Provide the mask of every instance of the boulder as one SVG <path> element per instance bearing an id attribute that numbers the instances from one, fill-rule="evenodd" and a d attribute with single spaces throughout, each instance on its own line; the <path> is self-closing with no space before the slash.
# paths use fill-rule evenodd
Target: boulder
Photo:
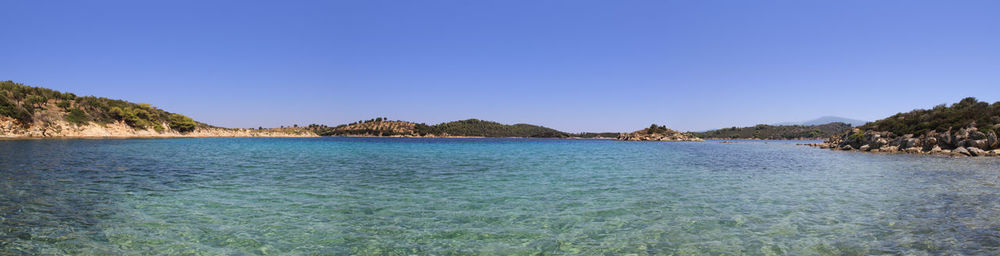
<path id="1" fill-rule="evenodd" d="M 895 146 L 885 146 L 887 147 L 882 147 L 880 150 L 881 152 L 894 153 L 899 151 L 899 147 Z"/>
<path id="2" fill-rule="evenodd" d="M 966 148 L 962 147 L 958 147 L 951 151 L 954 153 L 961 154 L 961 155 L 970 156 L 971 154 Z"/>
<path id="3" fill-rule="evenodd" d="M 968 147 L 973 147 L 981 149 L 984 149 L 989 148 L 989 144 L 987 139 L 980 139 L 978 140 L 971 140 L 967 143 L 969 143 Z"/>
<path id="4" fill-rule="evenodd" d="M 937 133 L 933 136 L 936 140 L 936 144 L 945 147 L 954 147 L 952 135 L 948 132 L 944 132 L 946 133 Z"/>
<path id="5" fill-rule="evenodd" d="M 969 139 L 962 139 L 956 141 L 955 145 L 956 149 L 958 147 L 967 147 L 971 144 Z"/>
<path id="6" fill-rule="evenodd" d="M 994 131 L 990 131 L 987 135 L 987 140 L 989 148 L 994 149 L 1000 147 L 1000 140 L 999 142 L 997 136 Z"/>
<path id="7" fill-rule="evenodd" d="M 967 150 L 970 154 L 972 156 L 986 156 L 986 151 L 976 147 L 971 147 L 967 148 Z"/>
<path id="8" fill-rule="evenodd" d="M 936 145 L 932 147 L 928 152 L 933 153 L 940 153 L 942 152 L 942 148 L 939 146 Z"/>
<path id="9" fill-rule="evenodd" d="M 845 145 L 840 148 L 840 149 L 845 151 L 854 150 L 854 148 L 850 145 Z"/>
<path id="10" fill-rule="evenodd" d="M 936 137 L 932 136 L 926 136 L 923 141 L 923 144 L 925 148 L 931 148 L 938 145 L 938 140 Z"/>
<path id="11" fill-rule="evenodd" d="M 904 146 L 901 146 L 901 148 L 905 148 L 920 147 L 921 144 L 921 140 L 920 139 L 912 138 L 908 138 L 904 140 Z"/>
<path id="12" fill-rule="evenodd" d="M 859 150 L 864 151 L 869 151 L 871 150 L 871 146 L 867 144 L 863 145 L 859 148 Z"/>
<path id="13" fill-rule="evenodd" d="M 914 154 L 921 153 L 921 149 L 917 147 L 909 147 L 904 149 L 904 152 Z"/>
<path id="14" fill-rule="evenodd" d="M 889 142 L 887 139 L 883 138 L 879 138 L 877 139 L 870 145 L 874 148 L 880 148 L 888 144 Z"/>
<path id="15" fill-rule="evenodd" d="M 970 129 L 968 128 L 964 128 L 960 129 L 954 133 L 954 140 L 959 141 L 966 139 L 968 139 L 970 135 Z"/>
<path id="16" fill-rule="evenodd" d="M 969 131 L 969 139 L 976 140 L 987 139 L 987 135 L 985 133 L 978 131 L 973 130 L 975 131 Z"/>

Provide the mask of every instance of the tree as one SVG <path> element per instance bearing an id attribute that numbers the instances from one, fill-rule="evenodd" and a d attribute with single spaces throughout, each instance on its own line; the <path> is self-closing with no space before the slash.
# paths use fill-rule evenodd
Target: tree
<path id="1" fill-rule="evenodd" d="M 186 132 L 190 132 L 194 130 L 196 126 L 194 120 L 189 117 L 179 114 L 171 114 L 169 117 L 170 128 L 179 132 L 185 133 Z"/>
<path id="2" fill-rule="evenodd" d="M 30 95 L 25 98 L 24 102 L 36 108 L 41 108 L 42 106 L 47 100 L 45 97 L 37 95 Z"/>

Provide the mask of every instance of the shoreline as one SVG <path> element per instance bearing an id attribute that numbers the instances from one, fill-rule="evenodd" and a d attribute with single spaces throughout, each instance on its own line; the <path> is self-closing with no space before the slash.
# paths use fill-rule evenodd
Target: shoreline
<path id="1" fill-rule="evenodd" d="M 826 142 L 822 142 L 820 143 L 816 143 L 796 144 L 802 146 L 815 147 L 821 149 L 827 149 L 831 151 L 841 151 L 862 153 L 871 154 L 895 154 L 918 155 L 935 156 L 958 157 L 962 158 L 967 157 L 1000 157 L 1000 149 L 996 149 L 988 151 L 980 150 L 982 153 L 970 153 L 970 150 L 964 147 L 957 148 L 953 150 L 936 148 L 929 150 L 913 147 L 902 149 L 880 149 L 868 150 L 856 149 L 852 147 L 838 147 L 834 144 Z"/>

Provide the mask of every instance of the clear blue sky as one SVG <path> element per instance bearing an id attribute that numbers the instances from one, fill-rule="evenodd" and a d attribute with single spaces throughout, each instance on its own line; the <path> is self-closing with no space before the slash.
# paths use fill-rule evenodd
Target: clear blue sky
<path id="1" fill-rule="evenodd" d="M 248 127 L 319 123 L 331 125 L 379 116 L 430 123 L 470 118 L 539 124 L 566 131 L 624 131 L 642 128 L 654 121 L 684 131 L 812 119 L 827 115 L 874 120 L 902 111 L 955 102 L 968 95 L 992 102 L 1000 99 L 1000 1 L 441 1 L 400 1 L 2 1 L 4 20 L 0 26 L 0 79 L 72 92 L 147 103 L 212 124 L 230 127 Z"/>

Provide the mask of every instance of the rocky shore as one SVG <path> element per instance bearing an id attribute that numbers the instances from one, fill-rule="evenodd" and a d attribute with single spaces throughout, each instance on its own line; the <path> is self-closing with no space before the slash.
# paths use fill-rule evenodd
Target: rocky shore
<path id="1" fill-rule="evenodd" d="M 811 143 L 805 145 L 836 150 L 870 152 L 893 153 L 926 154 L 954 156 L 962 157 L 967 156 L 973 157 L 986 156 L 1000 156 L 1000 141 L 994 131 L 983 132 L 971 126 L 954 131 L 950 130 L 943 132 L 931 131 L 918 136 L 911 134 L 896 136 L 889 132 L 867 131 L 855 129 L 841 136 L 834 137 L 822 143 Z"/>
<path id="2" fill-rule="evenodd" d="M 158 137 L 162 138 L 181 137 L 318 137 L 315 133 L 302 129 L 285 128 L 271 129 L 255 129 L 227 128 L 200 126 L 189 132 L 180 132 L 170 129 L 159 131 L 151 129 L 135 129 L 120 121 L 106 124 L 99 124 L 91 122 L 83 125 L 75 125 L 62 120 L 43 123 L 37 123 L 24 127 L 11 118 L 0 116 L 0 138 L 5 139 L 50 138 L 151 138 Z"/>

